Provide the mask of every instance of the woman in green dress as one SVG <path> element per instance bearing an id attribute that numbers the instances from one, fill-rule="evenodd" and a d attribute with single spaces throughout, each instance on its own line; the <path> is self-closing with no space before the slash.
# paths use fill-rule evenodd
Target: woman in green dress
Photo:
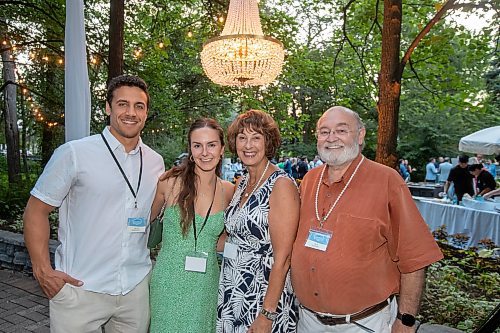
<path id="1" fill-rule="evenodd" d="M 207 118 L 197 119 L 191 126 L 188 135 L 188 157 L 179 165 L 166 172 L 164 179 L 159 181 L 156 195 L 152 206 L 151 217 L 156 217 L 164 206 L 162 246 L 152 273 L 150 289 L 151 322 L 150 333 L 215 333 L 219 269 L 216 256 L 216 246 L 223 243 L 224 218 L 222 214 L 232 197 L 234 190 L 233 184 L 220 179 L 221 166 L 224 149 L 223 130 L 215 120 Z"/>

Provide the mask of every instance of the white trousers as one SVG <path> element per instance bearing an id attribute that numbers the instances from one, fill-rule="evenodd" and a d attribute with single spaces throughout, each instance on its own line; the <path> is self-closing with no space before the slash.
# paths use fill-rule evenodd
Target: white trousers
<path id="1" fill-rule="evenodd" d="M 146 333 L 148 329 L 150 316 L 149 307 L 149 275 L 147 275 L 134 289 L 125 295 L 111 295 L 87 291 L 77 287 L 67 284 L 49 301 L 50 315 L 50 333 L 102 333 L 103 326 L 106 333 Z"/>
<path id="2" fill-rule="evenodd" d="M 329 326 L 321 323 L 313 313 L 306 309 L 299 307 L 299 319 L 297 329 L 297 333 L 367 333 L 371 332 L 360 327 L 353 323 Z M 396 318 L 397 310 L 397 303 L 394 297 L 388 306 L 376 313 L 372 315 L 355 322 L 370 329 L 377 333 L 390 333 L 393 324 Z"/>

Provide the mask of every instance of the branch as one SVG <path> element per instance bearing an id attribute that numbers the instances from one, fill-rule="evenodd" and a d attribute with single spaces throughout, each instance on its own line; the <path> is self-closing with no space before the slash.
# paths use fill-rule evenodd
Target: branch
<path id="1" fill-rule="evenodd" d="M 51 15 L 42 8 L 35 5 L 36 4 L 28 3 L 25 1 L 5 0 L 0 1 L 0 5 L 15 5 L 28 7 L 36 10 L 43 14 L 53 21 L 61 28 L 64 30 L 65 28 L 64 24 L 61 23 L 58 19 Z"/>
<path id="2" fill-rule="evenodd" d="M 362 108 L 367 111 L 370 111 L 371 109 L 359 100 L 357 99 L 352 98 L 354 99 L 351 99 L 351 101 L 355 104 L 359 105 Z"/>
<path id="3" fill-rule="evenodd" d="M 488 10 L 492 8 L 492 3 L 488 3 L 488 2 L 483 0 L 484 1 L 480 1 L 478 4 L 470 3 L 456 3 L 450 7 L 452 8 L 450 9 L 456 10 L 475 11 L 478 9 Z"/>
<path id="4" fill-rule="evenodd" d="M 14 45 L 13 45 L 12 44 L 8 47 L 2 48 L 0 48 L 0 52 L 8 51 L 13 49 L 14 46 L 17 48 L 18 48 L 35 44 L 42 44 L 46 46 L 49 45 L 46 43 L 64 43 L 64 40 L 54 39 L 53 40 L 49 40 L 33 41 L 18 43 Z"/>
<path id="5" fill-rule="evenodd" d="M 441 18 L 446 12 L 452 8 L 457 0 L 448 0 L 439 10 L 435 15 L 426 25 L 423 29 L 415 38 L 405 53 L 401 61 L 400 65 L 400 69 L 399 77 L 401 77 L 403 71 L 406 64 L 409 60 L 414 50 L 423 38 L 428 34 L 431 29 Z"/>
<path id="6" fill-rule="evenodd" d="M 336 99 L 338 92 L 338 87 L 335 72 L 336 74 L 336 67 L 339 55 L 342 50 L 344 46 L 344 39 L 340 42 L 340 46 L 337 51 L 334 58 L 333 68 L 333 72 L 334 88 L 335 88 L 334 96 Z"/>
<path id="7" fill-rule="evenodd" d="M 426 87 L 422 81 L 421 80 L 418 74 L 413 65 L 413 61 L 410 59 L 409 58 L 409 63 L 411 71 L 414 73 L 416 78 L 418 82 L 422 87 L 423 89 L 427 91 L 433 95 L 438 96 L 437 92 L 435 91 L 433 91 Z"/>
<path id="8" fill-rule="evenodd" d="M 34 90 L 33 90 L 28 87 L 24 85 L 22 85 L 10 80 L 7 81 L 6 80 L 2 86 L 0 86 L 0 92 L 2 92 L 7 86 L 12 84 L 22 89 L 26 89 L 35 95 L 49 102 L 54 105 L 60 106 L 64 108 L 64 105 L 59 102 L 53 100 L 49 98 L 48 98 Z"/>
<path id="9" fill-rule="evenodd" d="M 371 79 L 372 82 L 374 86 L 376 86 L 376 82 L 374 80 L 369 74 L 367 69 L 364 63 L 363 58 L 358 52 L 356 48 L 352 42 L 349 38 L 347 34 L 346 26 L 347 20 L 347 11 L 350 6 L 355 0 L 349 0 L 349 1 L 343 9 L 343 18 L 344 18 L 342 27 L 342 31 L 345 38 L 345 39 L 351 47 L 357 56 L 359 60 L 363 70 Z"/>

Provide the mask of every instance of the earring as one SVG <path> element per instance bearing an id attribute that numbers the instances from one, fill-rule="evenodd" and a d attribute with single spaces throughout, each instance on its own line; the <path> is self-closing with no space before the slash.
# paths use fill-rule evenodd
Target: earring
<path id="1" fill-rule="evenodd" d="M 190 154 L 189 159 L 191 162 L 194 162 L 194 158 L 192 154 L 191 156 Z"/>

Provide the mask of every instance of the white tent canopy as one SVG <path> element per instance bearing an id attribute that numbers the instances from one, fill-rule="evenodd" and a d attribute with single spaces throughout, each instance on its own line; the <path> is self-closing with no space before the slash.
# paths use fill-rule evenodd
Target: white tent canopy
<path id="1" fill-rule="evenodd" d="M 500 154 L 500 126 L 493 126 L 495 127 L 486 128 L 468 135 L 460 139 L 459 146 L 459 150 L 464 152 L 482 154 L 489 155 Z"/>

